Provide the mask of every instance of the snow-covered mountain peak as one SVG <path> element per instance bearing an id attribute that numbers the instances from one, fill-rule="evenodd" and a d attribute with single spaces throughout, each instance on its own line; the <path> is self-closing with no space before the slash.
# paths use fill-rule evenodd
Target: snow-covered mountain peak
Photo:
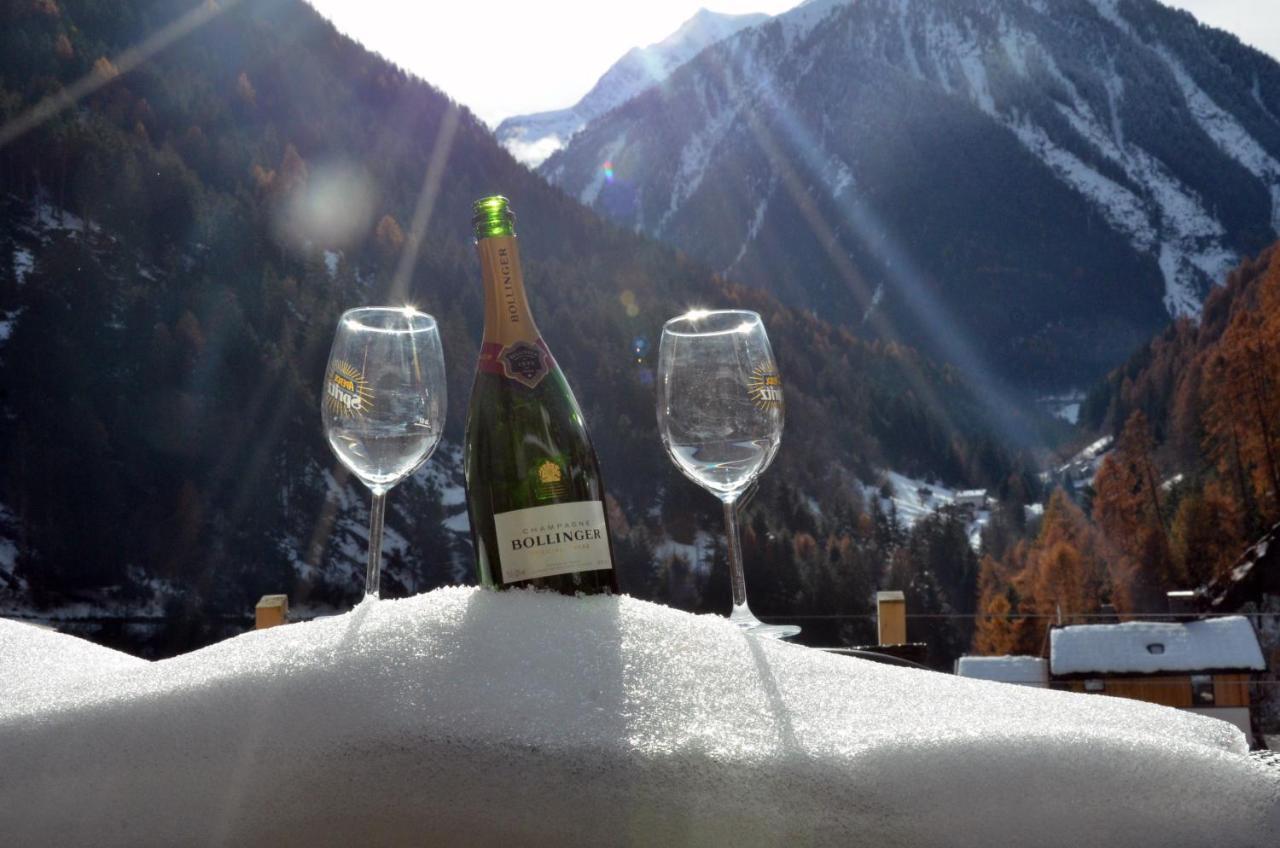
<path id="1" fill-rule="evenodd" d="M 702 8 L 664 39 L 644 47 L 632 48 L 606 72 L 580 101 L 569 108 L 513 117 L 504 120 L 495 131 L 498 140 L 519 160 L 533 168 L 561 147 L 589 121 L 611 110 L 650 86 L 663 82 L 671 72 L 709 46 L 747 27 L 761 23 L 770 17 L 764 14 L 722 14 Z"/>

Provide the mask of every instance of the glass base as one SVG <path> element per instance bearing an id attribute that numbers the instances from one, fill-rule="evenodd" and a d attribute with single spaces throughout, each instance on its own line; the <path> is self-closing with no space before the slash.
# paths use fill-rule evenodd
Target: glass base
<path id="1" fill-rule="evenodd" d="M 802 631 L 799 626 L 792 624 L 769 624 L 761 621 L 752 613 L 747 605 L 743 604 L 734 608 L 729 617 L 730 622 L 739 628 L 743 632 L 756 637 L 776 639 L 786 639 L 797 635 Z"/>

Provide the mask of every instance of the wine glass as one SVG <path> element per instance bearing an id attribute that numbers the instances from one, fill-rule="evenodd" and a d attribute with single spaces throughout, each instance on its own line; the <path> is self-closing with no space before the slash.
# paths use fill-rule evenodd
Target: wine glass
<path id="1" fill-rule="evenodd" d="M 739 538 L 737 504 L 742 495 L 771 462 L 780 444 L 784 418 L 781 381 L 763 324 L 758 313 L 742 310 L 694 311 L 665 322 L 660 342 L 657 417 L 663 445 L 681 472 L 724 502 L 732 596 L 730 621 L 751 634 L 783 639 L 801 632 L 797 625 L 768 625 L 758 620 L 748 607 Z"/>
<path id="2" fill-rule="evenodd" d="M 328 362 L 322 401 L 322 418 L 328 441 L 337 458 L 372 491 L 366 597 L 376 599 L 379 594 L 381 547 L 386 492 L 428 460 L 441 438 L 446 410 L 446 385 L 442 347 L 435 318 L 411 308 L 368 307 L 345 311 L 339 320 Z"/>

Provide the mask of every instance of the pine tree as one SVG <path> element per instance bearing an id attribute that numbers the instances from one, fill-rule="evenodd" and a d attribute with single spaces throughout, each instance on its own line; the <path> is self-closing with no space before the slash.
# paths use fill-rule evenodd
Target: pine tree
<path id="1" fill-rule="evenodd" d="M 1163 609 L 1165 592 L 1175 587 L 1176 581 L 1163 515 L 1159 482 L 1152 455 L 1154 447 L 1145 416 L 1136 410 L 1128 420 L 1113 452 L 1106 457 L 1095 478 L 1096 494 L 1093 503 L 1093 515 L 1109 546 L 1111 574 L 1118 606 L 1129 612 L 1156 612 Z"/>

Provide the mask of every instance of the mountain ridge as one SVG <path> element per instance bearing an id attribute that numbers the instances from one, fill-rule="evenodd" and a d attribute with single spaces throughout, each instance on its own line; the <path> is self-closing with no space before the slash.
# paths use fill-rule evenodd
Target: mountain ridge
<path id="1" fill-rule="evenodd" d="M 866 1 L 810 3 L 713 46 L 654 87 L 593 122 L 539 168 L 548 179 L 623 225 L 654 235 L 790 302 L 925 348 L 935 355 L 1041 391 L 1077 387 L 1103 374 L 1171 317 L 1196 312 L 1205 293 L 1240 258 L 1276 237 L 1280 215 L 1280 64 L 1233 38 L 1147 0 L 1069 0 L 1051 5 L 1033 0 Z"/>
<path id="2" fill-rule="evenodd" d="M 664 39 L 644 47 L 633 47 L 608 69 L 578 102 L 568 108 L 505 118 L 495 130 L 495 136 L 518 160 L 535 168 L 589 121 L 615 107 L 651 85 L 659 84 L 675 69 L 706 47 L 742 29 L 767 20 L 769 16 L 761 13 L 732 15 L 718 13 L 702 8 Z"/>

